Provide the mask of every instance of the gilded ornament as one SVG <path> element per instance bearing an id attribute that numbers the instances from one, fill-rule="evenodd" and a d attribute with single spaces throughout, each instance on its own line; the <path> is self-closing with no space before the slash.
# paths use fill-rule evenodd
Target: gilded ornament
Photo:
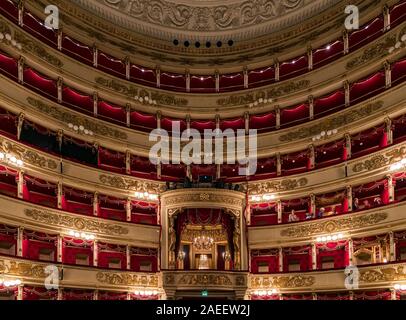
<path id="1" fill-rule="evenodd" d="M 361 228 L 377 224 L 387 219 L 388 214 L 384 212 L 366 214 L 353 217 L 347 217 L 328 221 L 311 223 L 304 223 L 299 226 L 290 227 L 282 230 L 280 234 L 284 237 L 300 237 L 313 236 L 322 234 L 326 234 Z"/>
<path id="2" fill-rule="evenodd" d="M 126 178 L 118 176 L 109 176 L 104 174 L 99 176 L 100 182 L 106 185 L 120 189 L 127 190 L 142 192 L 156 193 L 160 193 L 165 191 L 165 185 L 161 183 L 151 182 L 147 181 L 143 181 L 130 178 Z"/>
<path id="3" fill-rule="evenodd" d="M 288 179 L 280 181 L 270 181 L 255 183 L 249 183 L 248 188 L 249 194 L 259 194 L 276 192 L 285 191 L 289 191 L 306 186 L 308 183 L 308 178 L 301 178 L 299 179 Z"/>
<path id="4" fill-rule="evenodd" d="M 374 269 L 372 270 L 360 271 L 359 281 L 370 283 L 373 282 L 380 282 L 397 281 L 401 281 L 406 280 L 406 270 L 405 266 L 396 266 L 394 267 L 387 267 L 380 269 Z"/>
<path id="5" fill-rule="evenodd" d="M 310 287 L 314 285 L 316 281 L 314 276 L 306 276 L 296 275 L 294 276 L 278 276 L 274 277 L 270 276 L 257 276 L 251 277 L 250 287 L 253 289 L 262 288 L 275 288 L 282 289 L 295 288 Z"/>
<path id="6" fill-rule="evenodd" d="M 142 275 L 126 273 L 119 273 L 101 272 L 97 272 L 96 279 L 101 283 L 113 285 L 134 286 L 149 286 L 153 287 L 158 286 L 158 276 L 154 275 Z"/>

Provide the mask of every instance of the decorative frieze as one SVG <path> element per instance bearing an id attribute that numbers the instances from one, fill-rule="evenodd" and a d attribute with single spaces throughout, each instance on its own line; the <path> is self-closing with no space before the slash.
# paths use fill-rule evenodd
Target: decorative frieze
<path id="1" fill-rule="evenodd" d="M 383 109 L 384 105 L 384 101 L 377 101 L 360 107 L 356 109 L 350 110 L 339 115 L 330 117 L 321 121 L 308 126 L 306 126 L 296 130 L 291 130 L 286 134 L 279 136 L 279 141 L 284 142 L 289 142 L 301 139 L 311 138 L 317 135 L 323 131 L 327 131 L 337 129 L 369 116 Z"/>
<path id="2" fill-rule="evenodd" d="M 120 189 L 140 192 L 159 193 L 165 191 L 165 185 L 161 183 L 146 181 L 141 180 L 137 180 L 133 178 L 126 178 L 119 176 L 111 176 L 103 174 L 99 176 L 99 181 L 104 184 L 113 187 Z"/>
<path id="3" fill-rule="evenodd" d="M 402 281 L 406 280 L 406 265 L 398 265 L 400 266 L 386 267 L 369 270 L 362 271 L 360 272 L 359 281 L 369 283 L 379 282 L 398 281 Z"/>
<path id="4" fill-rule="evenodd" d="M 27 102 L 37 110 L 41 112 L 50 116 L 55 119 L 63 122 L 67 124 L 72 123 L 73 125 L 82 126 L 94 132 L 95 134 L 106 137 L 123 140 L 127 140 L 128 137 L 126 133 L 103 124 L 99 121 L 89 120 L 85 116 L 77 115 L 71 112 L 65 111 L 63 110 L 64 108 L 53 106 L 31 97 L 27 97 Z"/>
<path id="5" fill-rule="evenodd" d="M 250 183 L 248 186 L 248 190 L 249 194 L 260 194 L 277 192 L 284 191 L 289 191 L 306 186 L 308 183 L 308 178 L 300 178 L 298 179 L 287 179 L 279 181 L 269 181 L 254 183 Z"/>
<path id="6" fill-rule="evenodd" d="M 25 209 L 24 212 L 27 217 L 39 222 L 49 225 L 51 225 L 83 231 L 100 233 L 110 235 L 125 235 L 129 233 L 128 229 L 118 225 L 96 221 L 96 220 L 82 218 L 80 217 L 74 217 L 67 215 L 52 213 L 44 210 L 34 209 Z"/>
<path id="7" fill-rule="evenodd" d="M 282 289 L 297 288 L 310 287 L 314 285 L 317 279 L 313 276 L 309 276 L 295 275 L 293 276 L 251 276 L 250 281 L 250 288 L 253 289 L 265 288 Z"/>
<path id="8" fill-rule="evenodd" d="M 318 235 L 334 233 L 349 230 L 353 230 L 370 226 L 380 223 L 388 218 L 388 214 L 385 212 L 376 212 L 378 213 L 365 214 L 349 217 L 342 217 L 332 220 L 323 221 L 319 221 L 312 223 L 308 222 L 300 225 L 287 228 L 282 230 L 280 234 L 284 237 L 292 237 L 292 238 L 313 236 Z"/>
<path id="9" fill-rule="evenodd" d="M 47 275 L 45 272 L 45 265 L 34 264 L 29 262 L 23 262 L 8 260 L 0 259 L 0 273 L 7 275 L 11 275 L 41 279 L 46 277 Z"/>
<path id="10" fill-rule="evenodd" d="M 96 276 L 98 282 L 105 284 L 113 285 L 136 286 L 147 286 L 154 287 L 158 286 L 158 275 L 150 275 L 146 274 L 142 275 L 129 273 L 122 273 L 102 272 L 98 272 Z"/>
<path id="11" fill-rule="evenodd" d="M 352 167 L 352 172 L 359 173 L 363 171 L 370 171 L 382 168 L 389 165 L 402 160 L 406 155 L 406 146 L 400 146 L 382 154 L 375 155 L 370 158 L 358 163 L 354 164 Z"/>
<path id="12" fill-rule="evenodd" d="M 23 146 L 10 141 L 0 137 L 0 150 L 5 153 L 14 154 L 19 158 L 25 163 L 41 168 L 53 170 L 57 170 L 58 166 L 57 162 L 41 155 L 35 151 L 27 149 Z"/>

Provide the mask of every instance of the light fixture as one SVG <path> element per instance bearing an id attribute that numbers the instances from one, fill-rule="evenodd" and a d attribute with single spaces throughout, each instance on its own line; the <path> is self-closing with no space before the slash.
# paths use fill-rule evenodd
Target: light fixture
<path id="1" fill-rule="evenodd" d="M 134 196 L 138 199 L 142 199 L 154 201 L 158 200 L 158 195 L 156 194 L 151 194 L 147 192 L 138 192 L 138 191 L 134 193 Z"/>
<path id="2" fill-rule="evenodd" d="M 4 279 L 0 279 L 0 285 L 1 285 L 8 288 L 10 287 L 14 287 L 19 285 L 23 282 L 19 279 L 14 279 L 10 280 Z"/>
<path id="3" fill-rule="evenodd" d="M 7 33 L 5 34 L 1 32 L 0 33 L 0 42 L 6 42 L 6 44 L 16 47 L 18 50 L 22 50 L 22 44 L 17 41 L 16 40 L 12 38 L 11 34 Z"/>
<path id="4" fill-rule="evenodd" d="M 268 201 L 277 199 L 275 198 L 277 197 L 273 194 L 266 194 L 262 195 L 253 195 L 250 197 L 250 201 L 255 202 Z"/>
<path id="5" fill-rule="evenodd" d="M 0 152 L 0 162 L 3 162 L 13 166 L 20 167 L 24 166 L 24 162 L 16 156 L 14 155 L 13 154 Z"/>
<path id="6" fill-rule="evenodd" d="M 87 240 L 94 240 L 95 238 L 96 237 L 92 234 L 84 233 L 85 232 L 80 232 L 72 230 L 69 233 L 70 236 L 80 239 Z"/>
<path id="7" fill-rule="evenodd" d="M 395 290 L 400 290 L 405 291 L 406 289 L 406 284 L 395 284 L 394 287 Z"/>
<path id="8" fill-rule="evenodd" d="M 316 242 L 324 242 L 335 241 L 343 239 L 343 234 L 339 233 L 341 234 L 328 235 L 324 236 L 320 236 L 316 238 Z"/>
<path id="9" fill-rule="evenodd" d="M 327 45 L 326 49 L 329 50 L 331 49 L 331 45 Z"/>
<path id="10" fill-rule="evenodd" d="M 68 123 L 68 128 L 72 129 L 73 130 L 77 133 L 87 135 L 93 136 L 94 135 L 93 131 L 89 129 L 84 127 L 83 125 L 79 125 L 71 123 Z"/>
<path id="11" fill-rule="evenodd" d="M 331 137 L 331 136 L 336 134 L 338 133 L 338 129 L 331 129 L 333 130 L 322 131 L 318 134 L 312 137 L 312 141 L 315 141 Z"/>
<path id="12" fill-rule="evenodd" d="M 194 237 L 193 242 L 193 246 L 198 250 L 211 250 L 214 243 L 214 241 L 213 237 L 206 232 L 204 228 L 203 228 L 199 236 Z"/>
<path id="13" fill-rule="evenodd" d="M 159 294 L 159 291 L 157 290 L 144 290 L 140 289 L 142 290 L 134 290 L 133 293 L 135 296 L 155 296 Z"/>
<path id="14" fill-rule="evenodd" d="M 277 290 L 273 288 L 274 289 L 262 290 L 256 290 L 252 292 L 253 295 L 258 296 L 271 296 L 277 294 L 278 294 L 278 292 Z"/>
<path id="15" fill-rule="evenodd" d="M 401 161 L 394 163 L 390 166 L 390 171 L 395 171 L 406 168 L 406 158 L 403 158 Z"/>
<path id="16" fill-rule="evenodd" d="M 406 33 L 401 36 L 400 41 L 397 41 L 394 46 L 390 47 L 388 50 L 388 51 L 390 54 L 406 46 Z"/>
<path id="17" fill-rule="evenodd" d="M 259 105 L 266 105 L 264 104 L 272 103 L 273 100 L 270 98 L 265 98 L 261 97 L 254 101 L 250 103 L 249 103 L 248 107 L 250 108 L 255 107 Z"/>
<path id="18" fill-rule="evenodd" d="M 134 100 L 135 100 L 141 103 L 146 104 L 153 105 L 157 105 L 157 101 L 153 99 L 148 96 L 141 97 L 139 96 L 134 96 Z"/>

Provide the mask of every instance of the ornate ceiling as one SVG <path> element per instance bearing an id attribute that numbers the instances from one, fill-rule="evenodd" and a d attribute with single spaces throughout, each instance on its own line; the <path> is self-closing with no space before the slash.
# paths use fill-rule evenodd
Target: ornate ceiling
<path id="1" fill-rule="evenodd" d="M 266 35 L 297 24 L 337 4 L 338 0 L 226 0 L 220 1 L 212 0 L 78 0 L 71 1 L 94 14 L 115 24 L 148 36 L 152 36 L 161 40 L 173 41 L 174 39 L 194 41 L 227 41 L 231 39 L 235 41 L 241 41 Z"/>

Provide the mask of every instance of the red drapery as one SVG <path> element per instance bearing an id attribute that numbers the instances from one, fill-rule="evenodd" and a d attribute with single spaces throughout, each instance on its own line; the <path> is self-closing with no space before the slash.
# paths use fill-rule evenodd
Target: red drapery
<path id="1" fill-rule="evenodd" d="M 283 268 L 284 272 L 289 272 L 289 265 L 294 264 L 298 264 L 300 267 L 300 271 L 307 271 L 311 269 L 312 263 L 311 246 L 301 246 L 299 247 L 283 248 Z"/>
<path id="2" fill-rule="evenodd" d="M 69 264 L 77 264 L 77 258 L 80 257 L 80 261 L 89 266 L 93 266 L 93 241 L 89 241 L 80 239 L 76 239 L 68 237 L 64 237 L 63 240 L 63 247 L 62 252 L 63 262 Z"/>
<path id="3" fill-rule="evenodd" d="M 334 268 L 343 268 L 349 265 L 348 243 L 347 239 L 342 241 L 325 243 L 320 243 L 316 245 L 317 259 L 317 269 L 321 270 L 326 268 L 323 268 L 323 263 L 331 260 L 334 264 Z"/>
<path id="4" fill-rule="evenodd" d="M 23 300 L 57 300 L 57 290 L 48 290 L 44 287 L 40 287 L 24 286 L 23 291 Z"/>

